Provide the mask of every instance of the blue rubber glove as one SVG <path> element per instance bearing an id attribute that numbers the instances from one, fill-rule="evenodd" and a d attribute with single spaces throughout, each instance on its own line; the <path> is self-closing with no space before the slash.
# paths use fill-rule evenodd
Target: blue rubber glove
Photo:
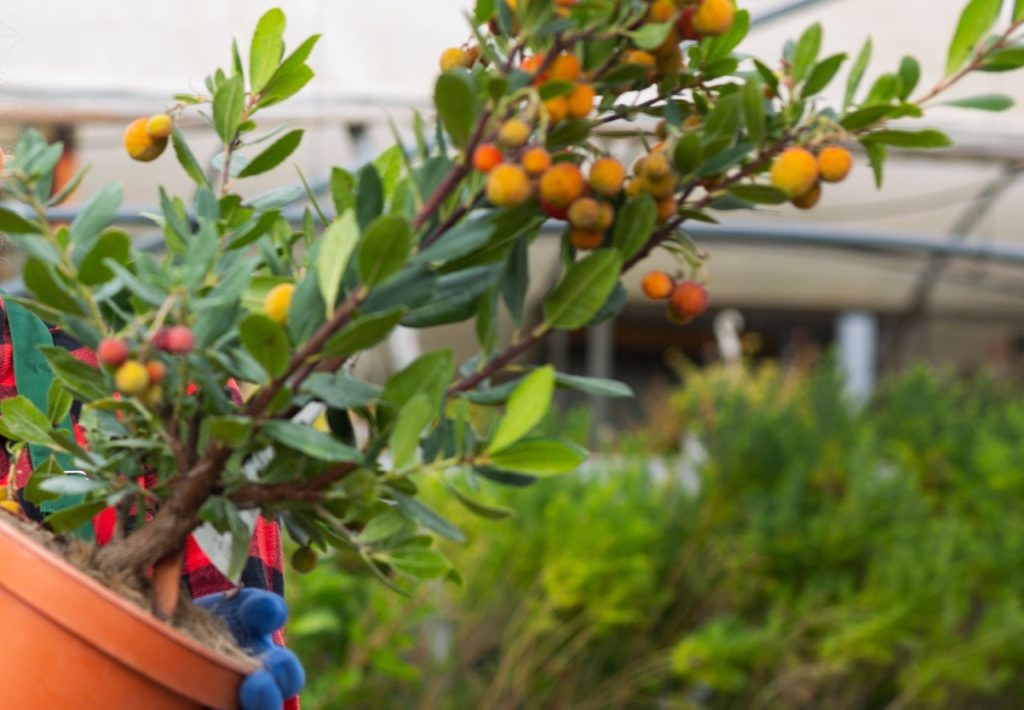
<path id="1" fill-rule="evenodd" d="M 262 668 L 252 673 L 243 681 L 239 693 L 239 703 L 242 710 L 281 710 L 284 699 L 293 697 L 299 693 L 305 681 L 304 669 L 295 654 L 273 642 L 272 633 L 284 625 L 288 612 L 287 604 L 281 596 L 262 589 L 245 588 L 237 592 L 226 592 L 209 595 L 196 599 L 195 603 L 224 620 L 239 646 L 262 661 Z"/>

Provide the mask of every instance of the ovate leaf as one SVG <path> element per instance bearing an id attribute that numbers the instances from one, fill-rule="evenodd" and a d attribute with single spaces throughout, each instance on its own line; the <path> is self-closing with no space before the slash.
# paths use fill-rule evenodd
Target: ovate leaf
<path id="1" fill-rule="evenodd" d="M 519 440 L 541 421 L 550 406 L 555 382 L 555 369 L 549 365 L 535 370 L 521 380 L 508 399 L 506 410 L 487 448 L 488 453 L 498 452 Z"/>
<path id="2" fill-rule="evenodd" d="M 544 303 L 544 317 L 547 324 L 555 328 L 570 330 L 581 327 L 587 323 L 601 308 L 617 282 L 623 259 L 615 249 L 601 249 L 571 266 L 563 279 L 548 296 Z"/>

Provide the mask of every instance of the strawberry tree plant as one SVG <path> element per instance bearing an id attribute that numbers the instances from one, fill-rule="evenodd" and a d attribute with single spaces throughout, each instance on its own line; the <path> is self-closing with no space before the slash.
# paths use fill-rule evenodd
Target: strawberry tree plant
<path id="1" fill-rule="evenodd" d="M 166 239 L 162 254 L 141 250 L 111 221 L 122 197 L 118 185 L 102 187 L 70 225 L 55 226 L 48 220 L 53 169 L 60 151 L 32 131 L 21 139 L 3 174 L 2 192 L 28 209 L 0 208 L 0 227 L 25 253 L 23 306 L 99 353 L 100 368 L 90 368 L 55 347 L 44 352 L 55 377 L 44 407 L 22 395 L 0 403 L 0 432 L 17 451 L 34 446 L 52 452 L 34 468 L 25 495 L 36 504 L 66 494 L 80 499 L 47 519 L 55 530 L 75 529 L 107 506 L 119 510 L 122 534 L 94 554 L 98 568 L 136 574 L 176 558 L 192 533 L 226 574 L 237 577 L 257 515 L 276 516 L 301 547 L 294 564 L 306 570 L 316 562 L 316 549 L 339 548 L 391 585 L 449 574 L 449 566 L 424 531 L 461 541 L 463 533 L 416 497 L 422 486 L 439 485 L 480 516 L 505 516 L 474 497 L 480 478 L 514 486 L 575 469 L 587 454 L 569 440 L 531 435 L 559 386 L 607 396 L 629 395 L 621 384 L 559 374 L 550 367 L 513 364 L 552 331 L 577 329 L 615 317 L 627 297 L 620 278 L 657 248 L 676 256 L 675 272 L 654 272 L 643 280 L 648 297 L 666 300 L 669 318 L 684 323 L 708 307 L 700 252 L 685 235 L 687 220 L 713 221 L 715 211 L 787 203 L 808 209 L 852 168 L 851 145 L 861 147 L 880 185 L 888 148 L 939 149 L 951 142 L 940 131 L 908 125 L 972 71 L 1008 71 L 1024 65 L 1020 33 L 1024 3 L 1015 1 L 1010 25 L 996 29 L 1000 0 L 970 0 L 957 27 L 940 84 L 918 91 L 919 64 L 910 57 L 863 88 L 872 45 L 853 58 L 822 53 L 822 27 L 813 25 L 775 57 L 761 61 L 739 51 L 751 18 L 729 0 L 478 0 L 471 16 L 469 42 L 443 52 L 434 91 L 435 125 L 417 115 L 412 133 L 354 172 L 333 168 L 327 205 L 307 190 L 303 219 L 290 223 L 282 209 L 303 196 L 290 189 L 251 196 L 245 180 L 281 166 L 302 140 L 301 128 L 260 131 L 264 110 L 297 94 L 314 75 L 308 63 L 317 35 L 285 52 L 283 12 L 271 9 L 258 23 L 246 61 L 233 44 L 230 64 L 207 77 L 205 93 L 177 95 L 165 111 L 128 125 L 124 149 L 135 160 L 156 160 L 169 146 L 196 188 L 188 200 L 161 191 L 154 221 Z M 430 351 L 380 384 L 359 380 L 348 366 L 400 325 L 414 328 L 473 321 L 480 354 L 460 363 L 447 348 Z M 530 252 L 550 223 L 561 229 L 560 273 L 536 317 L 525 309 Z M 203 115 L 224 144 L 211 182 L 176 125 L 186 111 Z M 990 95 L 950 102 L 965 108 L 999 110 L 1010 105 L 1005 97 Z M 845 67 L 843 101 L 830 107 L 819 98 Z M 76 400 L 88 447 L 61 425 Z M 501 317 L 514 324 L 509 338 L 498 337 Z M 242 403 L 232 394 L 236 384 L 247 385 Z M 72 467 L 88 477 L 62 475 Z"/>

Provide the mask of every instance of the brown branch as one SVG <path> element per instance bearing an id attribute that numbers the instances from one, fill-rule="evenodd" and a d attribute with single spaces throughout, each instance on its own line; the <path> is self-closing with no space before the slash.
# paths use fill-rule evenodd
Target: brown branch
<path id="1" fill-rule="evenodd" d="M 253 508 L 268 503 L 293 500 L 300 500 L 314 502 L 322 499 L 324 489 L 348 475 L 360 467 L 357 463 L 341 463 L 314 477 L 300 481 L 293 481 L 269 484 L 253 483 L 244 485 L 228 496 L 239 508 Z"/>
<path id="2" fill-rule="evenodd" d="M 497 373 L 518 356 L 539 342 L 549 331 L 535 328 L 529 335 L 510 345 L 504 352 L 488 362 L 483 368 L 469 376 L 453 384 L 446 392 L 449 396 L 472 389 L 486 379 Z"/>
<path id="3" fill-rule="evenodd" d="M 284 373 L 276 378 L 266 387 L 258 391 L 245 407 L 244 414 L 248 416 L 255 416 L 262 413 L 281 389 L 289 378 L 306 365 L 308 360 L 319 352 L 333 334 L 347 323 L 354 311 L 365 297 L 365 290 L 358 286 L 335 311 L 330 319 L 321 326 L 313 336 L 298 350 Z"/>

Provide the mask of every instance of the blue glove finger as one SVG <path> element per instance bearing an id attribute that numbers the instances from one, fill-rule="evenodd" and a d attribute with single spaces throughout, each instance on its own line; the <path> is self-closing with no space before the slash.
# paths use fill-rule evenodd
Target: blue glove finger
<path id="1" fill-rule="evenodd" d="M 261 657 L 264 668 L 272 674 L 283 697 L 288 698 L 298 695 L 304 684 L 305 679 L 304 670 L 297 656 L 291 651 L 282 647 L 276 646 Z"/>
<path id="2" fill-rule="evenodd" d="M 239 701 L 241 710 L 281 710 L 284 700 L 283 696 L 272 674 L 265 670 L 259 670 L 246 677 L 241 686 L 239 693 Z"/>
<path id="3" fill-rule="evenodd" d="M 282 627 L 287 619 L 288 613 L 288 608 L 284 599 L 280 596 L 271 592 L 255 589 L 246 589 L 241 592 L 242 599 L 238 607 L 238 620 L 248 633 L 253 636 L 264 636 L 272 633 Z"/>

